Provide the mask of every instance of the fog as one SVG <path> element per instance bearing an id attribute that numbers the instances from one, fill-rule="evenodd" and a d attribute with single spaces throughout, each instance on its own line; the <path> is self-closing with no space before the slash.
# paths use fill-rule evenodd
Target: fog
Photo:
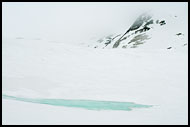
<path id="1" fill-rule="evenodd" d="M 176 10 L 180 10 L 181 14 L 187 13 L 187 3 L 172 2 L 163 2 L 165 3 L 157 2 L 120 2 L 83 2 L 48 2 L 44 3 L 36 2 L 20 2 L 16 3 L 12 2 L 3 2 L 2 7 L 2 31 L 3 37 L 10 37 L 14 38 L 19 37 L 28 38 L 30 39 L 35 38 L 46 39 L 54 41 L 69 42 L 75 42 L 83 40 L 87 40 L 93 37 L 100 36 L 113 33 L 120 31 L 125 31 L 132 23 L 137 16 L 144 12 L 155 10 Z"/>

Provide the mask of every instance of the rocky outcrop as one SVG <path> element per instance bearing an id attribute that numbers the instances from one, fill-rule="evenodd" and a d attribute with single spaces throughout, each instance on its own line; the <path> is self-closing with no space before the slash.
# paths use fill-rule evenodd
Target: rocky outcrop
<path id="1" fill-rule="evenodd" d="M 139 16 L 128 30 L 117 40 L 113 46 L 113 48 L 117 48 L 119 45 L 121 41 L 126 39 L 126 37 L 124 37 L 126 34 L 132 31 L 135 31 L 135 34 L 139 33 L 137 32 L 141 33 L 145 31 L 151 30 L 150 29 L 148 26 L 151 24 L 153 24 L 153 19 L 151 19 L 152 17 L 146 13 L 143 13 L 143 14 Z"/>
<path id="2" fill-rule="evenodd" d="M 159 42 L 164 44 L 155 44 L 156 46 L 164 47 L 166 49 L 170 46 L 172 46 L 172 48 L 176 47 L 171 45 L 174 43 L 177 45 L 176 41 L 183 41 L 182 45 L 186 43 L 182 39 L 185 37 L 183 33 L 183 30 L 175 33 L 173 37 L 170 35 L 173 34 L 173 30 L 178 30 L 171 27 L 172 23 L 168 25 L 166 24 L 170 21 L 172 21 L 178 23 L 177 19 L 172 19 L 170 15 L 170 17 L 160 15 L 160 16 L 148 14 L 149 13 L 144 13 L 140 15 L 124 33 L 112 34 L 103 37 L 96 41 L 97 42 L 92 41 L 92 42 L 89 46 L 89 47 L 98 48 L 109 48 L 107 49 L 116 48 L 128 48 L 147 47 L 151 47 L 151 45 L 148 45 L 148 43 Z M 162 32 L 163 29 L 163 34 Z M 177 37 L 179 38 L 174 38 Z"/>

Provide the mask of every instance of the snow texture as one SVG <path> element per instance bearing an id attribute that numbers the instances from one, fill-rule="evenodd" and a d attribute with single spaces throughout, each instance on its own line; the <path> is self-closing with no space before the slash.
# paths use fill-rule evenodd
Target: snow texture
<path id="1" fill-rule="evenodd" d="M 188 125 L 188 49 L 187 14 L 180 13 L 180 9 L 186 7 L 180 5 L 180 7 L 172 10 L 174 12 L 166 11 L 169 13 L 160 13 L 160 10 L 155 11 L 152 16 L 154 20 L 154 24 L 150 24 L 150 30 L 131 35 L 134 31 L 131 31 L 124 36 L 132 35 L 131 38 L 122 41 L 117 48 L 113 48 L 114 43 L 110 43 L 104 40 L 107 36 L 118 36 L 114 39 L 118 40 L 130 27 L 138 17 L 132 17 L 133 21 L 129 20 L 129 26 L 116 31 L 115 33 L 110 32 L 110 34 L 105 33 L 103 40 L 99 35 L 95 38 L 83 41 L 69 43 L 65 40 L 60 41 L 33 36 L 34 37 L 19 36 L 15 37 L 3 36 L 2 45 L 2 91 L 3 95 L 14 96 L 19 98 L 48 99 L 90 100 L 122 102 L 132 102 L 144 105 L 153 105 L 153 107 L 145 108 L 135 108 L 129 111 L 105 110 L 89 110 L 71 107 L 48 105 L 20 101 L 2 98 L 2 125 L 17 124 L 27 124 L 31 125 L 36 124 L 74 124 L 78 125 L 83 124 L 121 124 L 137 125 L 152 124 L 161 125 L 165 124 L 182 125 Z M 135 48 L 131 48 L 134 43 L 141 43 L 138 36 L 145 38 L 149 38 Z M 166 24 L 158 22 L 154 19 L 165 20 Z M 101 41 L 107 43 L 106 48 L 104 43 L 99 44 Z M 129 43 L 125 49 L 123 46 Z M 171 6 L 169 10 L 175 6 Z M 142 29 L 140 27 L 135 30 Z M 130 43 L 131 39 L 135 39 Z"/>

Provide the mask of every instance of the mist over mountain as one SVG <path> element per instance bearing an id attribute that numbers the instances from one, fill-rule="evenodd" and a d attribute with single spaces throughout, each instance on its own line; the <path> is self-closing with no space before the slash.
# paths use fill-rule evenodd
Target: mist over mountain
<path id="1" fill-rule="evenodd" d="M 103 36 L 107 36 L 110 34 L 124 34 L 138 17 L 140 15 L 145 12 L 158 12 L 157 16 L 161 14 L 162 16 L 166 13 L 170 15 L 177 15 L 184 18 L 184 19 L 180 21 L 187 25 L 187 19 L 186 15 L 188 11 L 186 3 L 172 2 L 164 2 L 166 3 L 158 2 L 130 2 L 126 3 L 120 2 L 101 2 L 103 3 L 95 2 L 87 2 L 83 3 L 79 2 L 71 3 L 70 2 L 64 3 L 56 2 L 58 3 L 29 3 L 31 4 L 23 3 L 3 3 L 2 24 L 2 33 L 3 37 L 14 38 L 20 37 L 29 38 L 40 38 L 45 40 L 62 42 L 67 43 L 82 43 L 88 41 L 92 38 L 97 38 L 97 40 Z"/>
<path id="2" fill-rule="evenodd" d="M 99 40 L 93 40 L 88 46 L 88 47 L 99 48 L 103 48 L 101 49 L 108 48 L 137 48 L 162 49 L 169 49 L 174 48 L 174 49 L 178 48 L 187 47 L 188 42 L 187 39 L 187 31 L 183 28 L 187 27 L 185 23 L 180 19 L 184 18 L 180 15 L 171 14 L 169 15 L 166 11 L 165 13 L 167 14 L 159 15 L 153 13 L 147 12 L 146 13 L 142 13 L 131 25 L 131 26 L 124 31 L 116 34 L 111 33 L 108 35 L 98 39 Z"/>

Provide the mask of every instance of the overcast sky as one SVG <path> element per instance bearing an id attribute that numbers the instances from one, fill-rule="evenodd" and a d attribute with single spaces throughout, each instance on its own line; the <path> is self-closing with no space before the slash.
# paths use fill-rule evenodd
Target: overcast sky
<path id="1" fill-rule="evenodd" d="M 148 11 L 155 10 L 159 10 L 175 11 L 177 10 L 183 14 L 187 15 L 187 3 L 177 2 L 170 3 L 166 2 L 162 3 L 152 2 L 153 3 L 146 2 L 140 3 L 142 2 L 100 2 L 63 2 L 59 3 L 59 2 L 42 3 L 38 2 L 37 3 L 33 2 L 16 2 L 18 3 L 10 2 L 3 2 L 2 11 L 2 16 L 3 36 L 8 37 L 39 38 L 60 41 L 68 41 L 66 42 L 78 41 L 88 39 L 94 36 L 97 36 L 109 33 L 113 33 L 119 31 L 124 31 L 131 25 L 135 18 L 143 12 Z"/>

